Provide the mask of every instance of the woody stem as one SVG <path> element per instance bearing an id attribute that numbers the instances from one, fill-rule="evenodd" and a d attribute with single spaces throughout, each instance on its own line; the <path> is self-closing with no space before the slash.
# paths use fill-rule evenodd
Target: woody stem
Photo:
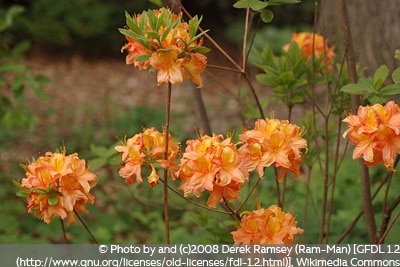
<path id="1" fill-rule="evenodd" d="M 84 221 L 80 216 L 78 212 L 74 209 L 74 212 L 77 217 L 85 229 L 89 234 L 93 240 L 96 244 L 100 244 L 99 243 L 93 234 L 90 230 L 87 225 Z"/>
<path id="2" fill-rule="evenodd" d="M 166 244 L 170 244 L 170 229 L 169 222 L 168 201 L 168 170 L 164 169 L 164 200 L 164 216 L 165 222 L 166 240 Z M 165 145 L 164 156 L 164 160 L 168 160 L 168 153 L 169 131 L 170 117 L 171 99 L 172 89 L 172 85 L 169 81 L 168 86 L 168 93 L 167 100 L 166 113 L 165 134 Z"/>

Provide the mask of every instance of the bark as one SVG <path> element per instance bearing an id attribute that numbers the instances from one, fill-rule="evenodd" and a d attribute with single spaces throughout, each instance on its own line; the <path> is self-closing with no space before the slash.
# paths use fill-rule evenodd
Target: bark
<path id="1" fill-rule="evenodd" d="M 395 50 L 400 48 L 400 4 L 399 0 L 384 0 L 376 1 L 352 0 L 346 2 L 356 58 L 362 67 L 367 67 L 367 73 L 371 74 L 382 64 L 386 64 L 392 70 L 399 66 L 399 61 L 394 58 Z M 332 0 L 322 0 L 321 4 L 320 23 L 321 29 L 332 43 L 338 44 L 338 50 L 343 51 L 340 46 L 341 34 L 338 16 L 335 5 L 336 1 Z"/>

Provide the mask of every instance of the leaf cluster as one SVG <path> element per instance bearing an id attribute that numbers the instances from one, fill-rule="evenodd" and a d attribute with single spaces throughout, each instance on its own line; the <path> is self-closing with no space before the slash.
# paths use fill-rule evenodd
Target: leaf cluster
<path id="1" fill-rule="evenodd" d="M 349 94 L 360 95 L 365 95 L 366 97 L 363 104 L 381 104 L 385 103 L 389 99 L 386 97 L 391 96 L 400 95 L 400 67 L 394 70 L 391 76 L 393 83 L 385 86 L 384 84 L 387 80 L 390 74 L 389 68 L 385 65 L 381 65 L 374 73 L 373 77 L 364 78 L 360 78 L 356 84 L 348 84 L 342 87 L 341 91 Z"/>
<path id="2" fill-rule="evenodd" d="M 265 22 L 266 23 L 268 23 L 272 21 L 274 16 L 273 12 L 269 9 L 266 8 L 269 6 L 300 3 L 300 0 L 238 0 L 233 6 L 236 8 L 241 9 L 245 9 L 249 8 L 254 11 L 259 12 L 261 20 Z"/>
<path id="3" fill-rule="evenodd" d="M 120 33 L 137 41 L 149 50 L 166 50 L 163 47 L 163 43 L 170 33 L 172 29 L 179 27 L 182 22 L 181 17 L 176 15 L 166 8 L 161 8 L 159 16 L 152 10 L 144 11 L 138 15 L 137 14 L 131 15 L 127 12 L 125 13 L 127 28 L 119 29 Z M 196 52 L 205 53 L 209 51 L 208 48 L 201 46 L 189 46 L 201 38 L 207 31 L 202 31 L 201 33 L 197 34 L 202 17 L 196 16 L 189 20 L 188 24 L 189 26 L 189 41 L 180 40 L 184 45 L 187 52 L 191 51 Z M 142 58 L 136 61 L 147 60 L 148 56 L 145 55 L 146 58 Z"/>
<path id="4" fill-rule="evenodd" d="M 268 45 L 260 52 L 256 52 L 261 62 L 254 64 L 259 68 L 265 72 L 256 76 L 257 81 L 261 84 L 274 87 L 273 92 L 275 97 L 277 97 L 281 103 L 285 105 L 289 108 L 293 107 L 295 104 L 303 102 L 304 98 L 307 94 L 306 89 L 307 81 L 304 77 L 308 70 L 306 62 L 307 58 L 306 56 L 301 54 L 300 48 L 294 43 L 292 43 L 287 51 L 282 50 L 282 56 L 274 56 L 272 50 Z"/>

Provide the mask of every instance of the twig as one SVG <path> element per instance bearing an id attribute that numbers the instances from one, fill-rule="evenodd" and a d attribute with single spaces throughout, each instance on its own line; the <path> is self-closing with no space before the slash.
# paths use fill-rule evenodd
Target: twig
<path id="1" fill-rule="evenodd" d="M 164 198 L 163 196 L 164 206 L 164 214 L 166 237 L 166 244 L 170 244 L 170 231 L 169 218 L 169 214 L 168 207 L 169 209 L 168 200 L 168 169 L 164 168 L 164 188 L 163 192 Z M 164 160 L 168 161 L 168 150 L 169 136 L 170 114 L 171 105 L 172 85 L 170 81 L 168 84 L 168 91 L 166 109 L 165 135 L 165 143 Z"/>
<path id="2" fill-rule="evenodd" d="M 218 209 L 211 208 L 205 205 L 201 204 L 186 197 L 175 189 L 168 185 L 168 189 L 170 190 L 188 202 L 199 207 L 212 211 L 218 213 L 232 215 L 232 212 L 228 211 L 216 210 Z M 160 178 L 159 180 L 163 183 L 164 183 L 164 180 Z"/>
<path id="3" fill-rule="evenodd" d="M 356 224 L 363 214 L 365 210 L 361 210 L 353 221 L 350 225 L 336 242 L 336 244 L 338 244 L 342 242 L 343 240 Z M 372 200 L 375 198 L 387 181 L 389 179 L 391 179 L 391 177 L 393 174 L 393 172 L 391 171 L 389 172 L 388 172 L 386 176 L 381 182 L 374 192 L 372 196 Z M 400 156 L 397 156 L 394 164 L 394 168 L 396 168 L 400 158 Z"/>
<path id="4" fill-rule="evenodd" d="M 67 237 L 66 229 L 65 228 L 64 222 L 60 217 L 61 229 L 62 227 L 63 237 L 66 244 L 67 244 L 69 243 Z"/>
<path id="5" fill-rule="evenodd" d="M 400 217 L 400 211 L 398 211 L 395 216 L 394 218 L 386 230 L 381 237 L 378 243 L 378 244 L 382 244 L 387 235 L 392 228 L 397 219 Z"/>
<path id="6" fill-rule="evenodd" d="M 99 243 L 88 227 L 87 225 L 80 216 L 78 212 L 74 209 L 74 212 L 77 217 L 85 229 L 89 234 L 93 240 L 96 244 L 100 244 Z"/>
<path id="7" fill-rule="evenodd" d="M 259 178 L 255 184 L 253 186 L 240 206 L 236 209 L 236 213 L 238 214 L 239 212 L 248 200 L 262 179 L 263 178 Z"/>

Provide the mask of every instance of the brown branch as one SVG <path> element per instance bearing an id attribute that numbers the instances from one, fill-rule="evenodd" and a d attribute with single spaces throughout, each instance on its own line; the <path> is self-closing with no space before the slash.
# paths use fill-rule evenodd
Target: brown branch
<path id="1" fill-rule="evenodd" d="M 164 185 L 163 189 L 164 189 L 163 193 L 164 209 L 165 231 L 166 231 L 166 244 L 170 244 L 170 235 L 169 216 L 169 212 L 168 207 L 169 209 L 168 198 L 168 170 L 166 167 L 164 170 Z M 168 161 L 168 153 L 169 133 L 170 117 L 171 101 L 172 89 L 172 85 L 169 81 L 168 86 L 168 92 L 166 108 L 166 112 L 165 133 L 165 143 L 164 160 Z"/>

